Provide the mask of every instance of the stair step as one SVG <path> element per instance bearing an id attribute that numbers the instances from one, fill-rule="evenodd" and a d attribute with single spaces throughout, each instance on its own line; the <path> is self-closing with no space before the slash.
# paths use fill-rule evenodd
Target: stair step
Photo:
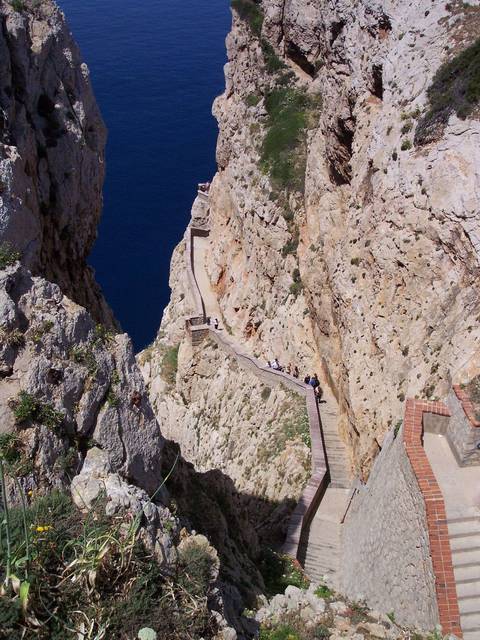
<path id="1" fill-rule="evenodd" d="M 480 611 L 470 612 L 461 613 L 460 618 L 461 616 L 461 625 L 464 631 L 471 631 L 480 626 Z"/>
<path id="2" fill-rule="evenodd" d="M 479 622 L 480 620 L 480 600 L 476 597 L 471 597 L 473 598 L 462 599 L 458 601 L 459 608 L 461 617 L 465 615 L 473 615 L 475 614 L 479 616 Z"/>
<path id="3" fill-rule="evenodd" d="M 457 585 L 462 584 L 466 584 L 475 582 L 480 581 L 480 568 L 478 563 L 473 563 L 462 566 L 460 565 L 454 566 L 454 570 L 455 578 Z"/>
<path id="4" fill-rule="evenodd" d="M 475 627 L 471 629 L 472 630 L 467 631 L 463 628 L 463 640 L 478 640 L 480 636 L 480 626 Z"/>
<path id="5" fill-rule="evenodd" d="M 460 549 L 452 550 L 452 558 L 454 567 L 457 566 L 463 566 L 475 563 L 480 566 L 480 548 L 462 548 Z"/>
<path id="6" fill-rule="evenodd" d="M 461 518 L 453 520 L 447 520 L 448 528 L 450 537 L 454 538 L 462 536 L 466 536 L 468 537 L 473 536 L 480 535 L 480 519 L 474 518 Z"/>
<path id="7" fill-rule="evenodd" d="M 478 598 L 480 602 L 480 579 L 474 581 L 468 582 L 461 582 L 457 581 L 457 591 L 458 599 Z"/>
<path id="8" fill-rule="evenodd" d="M 480 533 L 478 534 L 469 536 L 464 535 L 455 537 L 456 536 L 449 536 L 452 552 L 457 552 L 472 551 L 477 550 L 480 554 Z"/>

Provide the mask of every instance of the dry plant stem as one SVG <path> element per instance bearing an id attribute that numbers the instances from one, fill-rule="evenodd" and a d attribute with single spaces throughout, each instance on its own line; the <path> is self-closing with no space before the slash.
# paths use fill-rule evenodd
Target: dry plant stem
<path id="1" fill-rule="evenodd" d="M 6 563 L 6 568 L 5 585 L 9 584 L 11 569 L 11 549 L 10 526 L 10 521 L 8 504 L 6 490 L 5 475 L 3 462 L 0 458 L 0 483 L 1 487 L 4 512 L 4 520 L 6 531 L 7 554 Z"/>

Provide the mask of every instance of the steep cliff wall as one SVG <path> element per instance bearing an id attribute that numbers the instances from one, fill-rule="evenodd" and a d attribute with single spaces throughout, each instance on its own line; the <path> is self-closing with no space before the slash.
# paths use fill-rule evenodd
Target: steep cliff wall
<path id="1" fill-rule="evenodd" d="M 342 413 L 339 428 L 350 449 L 352 466 L 366 475 L 388 428 L 398 420 L 405 396 L 430 397 L 443 394 L 478 347 L 478 226 L 477 195 L 479 186 L 477 138 L 480 128 L 476 115 L 474 90 L 469 108 L 458 102 L 459 89 L 443 86 L 447 107 L 431 89 L 437 71 L 475 41 L 479 19 L 479 3 L 435 3 L 425 0 L 393 2 L 275 0 L 233 2 L 233 28 L 227 39 L 226 91 L 213 105 L 220 129 L 217 151 L 218 170 L 210 191 L 210 249 L 206 263 L 226 327 L 252 352 L 266 359 L 277 355 L 282 362 L 295 361 L 303 371 L 319 370 L 338 396 Z M 173 262 L 172 303 L 162 322 L 162 335 L 179 337 L 178 315 L 183 312 L 183 267 L 177 254 Z"/>
<path id="2" fill-rule="evenodd" d="M 65 294 L 91 311 L 97 320 L 114 326 L 115 322 L 86 261 L 96 236 L 102 204 L 102 189 L 104 174 L 104 151 L 106 131 L 91 89 L 88 68 L 81 60 L 62 13 L 53 2 L 29 0 L 13 3 L 3 0 L 0 4 L 1 29 L 0 36 L 0 242 L 8 242 L 20 252 L 23 264 L 33 272 L 59 284 Z"/>

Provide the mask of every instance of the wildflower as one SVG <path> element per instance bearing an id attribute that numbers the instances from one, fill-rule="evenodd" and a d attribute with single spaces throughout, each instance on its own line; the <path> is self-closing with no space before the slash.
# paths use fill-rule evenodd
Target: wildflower
<path id="1" fill-rule="evenodd" d="M 35 531 L 38 533 L 43 533 L 48 531 L 52 529 L 52 526 L 46 525 L 38 525 L 36 526 L 35 527 Z"/>
<path id="2" fill-rule="evenodd" d="M 31 497 L 33 496 L 33 490 L 29 490 L 27 493 L 28 496 Z"/>

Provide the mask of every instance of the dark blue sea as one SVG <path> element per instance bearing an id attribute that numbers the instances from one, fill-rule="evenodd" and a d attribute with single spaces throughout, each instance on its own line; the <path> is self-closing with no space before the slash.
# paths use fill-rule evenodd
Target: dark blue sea
<path id="1" fill-rule="evenodd" d="M 58 0 L 90 71 L 96 96 L 109 132 L 107 151 L 107 177 L 104 190 L 104 210 L 98 239 L 90 259 L 106 297 L 123 329 L 131 335 L 138 351 L 153 340 L 169 297 L 168 276 L 172 250 L 181 238 L 188 220 L 197 182 L 208 180 L 215 171 L 215 150 L 217 126 L 211 114 L 212 100 L 224 89 L 223 66 L 226 60 L 225 39 L 230 27 L 231 15 L 228 0 Z"/>

